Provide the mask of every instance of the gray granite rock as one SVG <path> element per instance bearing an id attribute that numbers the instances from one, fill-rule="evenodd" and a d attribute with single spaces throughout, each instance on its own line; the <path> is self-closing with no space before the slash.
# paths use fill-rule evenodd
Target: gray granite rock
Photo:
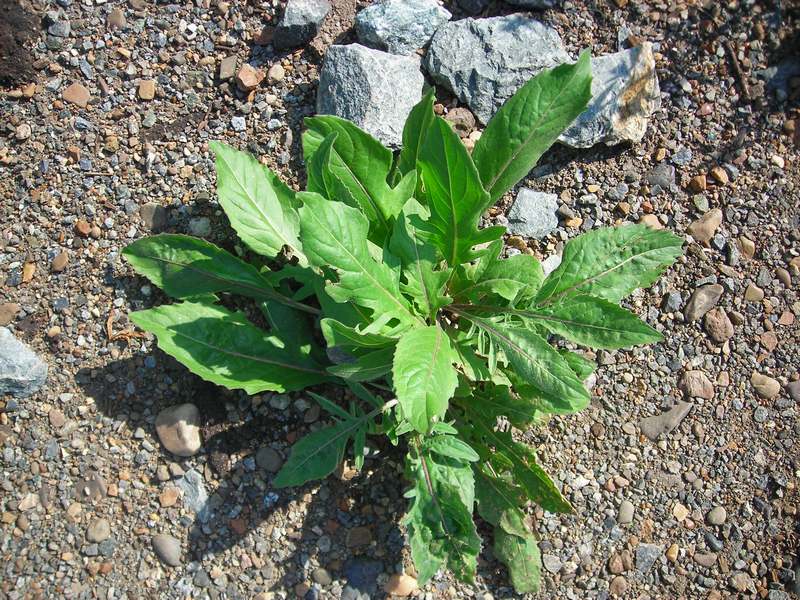
<path id="1" fill-rule="evenodd" d="M 559 138 L 562 143 L 576 148 L 586 148 L 602 142 L 608 145 L 640 141 L 645 133 L 650 115 L 660 107 L 660 92 L 651 43 L 646 42 L 639 46 L 611 54 L 592 58 L 592 97 L 587 108 Z"/>
<path id="2" fill-rule="evenodd" d="M 435 33 L 425 59 L 425 67 L 435 81 L 449 89 L 468 106 L 482 123 L 486 123 L 496 111 L 518 88 L 543 69 L 571 61 L 556 30 L 533 19 L 516 14 L 507 16 L 481 19 L 468 18 L 444 24 Z"/>
<path id="3" fill-rule="evenodd" d="M 646 544 L 642 543 L 637 546 L 635 560 L 636 570 L 642 573 L 646 573 L 652 568 L 656 561 L 661 555 L 663 551 L 662 546 L 655 544 Z"/>
<path id="4" fill-rule="evenodd" d="M 283 17 L 275 29 L 273 39 L 273 46 L 277 49 L 292 48 L 300 46 L 314 38 L 318 31 L 322 22 L 330 10 L 331 6 L 328 0 L 288 0 Z"/>
<path id="5" fill-rule="evenodd" d="M 317 112 L 321 114 L 332 114 L 352 121 L 388 146 L 397 146 L 401 144 L 403 127 L 410 110 L 421 99 L 424 79 L 419 67 L 419 59 L 415 56 L 399 56 L 368 48 L 358 44 L 331 46 L 326 54 L 320 76 L 317 100 Z"/>
<path id="6" fill-rule="evenodd" d="M 0 327 L 0 397 L 7 394 L 18 397 L 26 397 L 36 392 L 47 380 L 48 367 L 33 351 L 30 347 L 17 339 L 8 328 Z"/>
<path id="7" fill-rule="evenodd" d="M 183 505 L 196 513 L 198 518 L 202 522 L 206 522 L 210 517 L 210 510 L 208 506 L 208 493 L 206 489 L 202 475 L 194 469 L 190 469 L 179 479 L 176 482 L 177 487 L 183 492 Z"/>
<path id="8" fill-rule="evenodd" d="M 451 18 L 451 13 L 442 7 L 434 0 L 381 0 L 359 12 L 354 21 L 359 40 L 363 45 L 386 51 L 390 53 L 408 55 L 425 46 L 439 27 Z"/>
<path id="9" fill-rule="evenodd" d="M 508 229 L 511 233 L 525 237 L 539 239 L 551 233 L 558 225 L 558 218 L 556 214 L 558 207 L 558 197 L 554 194 L 535 191 L 527 188 L 521 188 L 513 205 L 508 214 Z"/>

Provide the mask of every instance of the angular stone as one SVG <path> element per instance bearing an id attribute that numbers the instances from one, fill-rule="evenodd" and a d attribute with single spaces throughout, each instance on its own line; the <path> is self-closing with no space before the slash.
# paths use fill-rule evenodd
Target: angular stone
<path id="1" fill-rule="evenodd" d="M 772 399 L 779 395 L 781 391 L 781 385 L 777 380 L 773 378 L 754 371 L 751 376 L 751 383 L 756 393 L 761 397 L 767 399 Z"/>
<path id="2" fill-rule="evenodd" d="M 17 314 L 20 310 L 20 305 L 16 303 L 2 303 L 0 306 L 0 326 L 5 326 L 12 322 Z"/>
<path id="3" fill-rule="evenodd" d="M 201 446 L 200 431 L 200 416 L 197 407 L 189 402 L 162 410 L 157 417 L 155 424 L 158 437 L 166 449 L 176 455 L 185 457 L 192 456 L 198 452 Z"/>
<path id="4" fill-rule="evenodd" d="M 372 532 L 368 527 L 362 526 L 358 526 L 348 530 L 346 537 L 346 544 L 348 548 L 351 548 L 369 545 L 372 540 Z"/>
<path id="5" fill-rule="evenodd" d="M 274 31 L 272 44 L 277 49 L 294 48 L 302 45 L 312 40 L 318 32 L 321 25 L 331 8 L 330 3 L 326 0 L 288 0 L 283 17 Z"/>
<path id="6" fill-rule="evenodd" d="M 152 545 L 156 554 L 163 563 L 168 566 L 175 567 L 181 565 L 181 543 L 174 537 L 167 534 L 159 534 L 152 537 Z"/>
<path id="7" fill-rule="evenodd" d="M 539 239 L 551 233 L 558 225 L 557 211 L 558 207 L 558 195 L 535 191 L 527 188 L 521 188 L 513 205 L 508 214 L 508 229 L 511 233 L 525 237 Z"/>
<path id="8" fill-rule="evenodd" d="M 190 469 L 175 482 L 176 486 L 183 492 L 183 505 L 190 510 L 196 513 L 198 518 L 201 522 L 205 522 L 211 517 L 208 505 L 208 495 L 202 475 L 194 469 Z"/>
<path id="9" fill-rule="evenodd" d="M 507 16 L 479 19 L 469 18 L 445 23 L 434 33 L 425 61 L 425 67 L 434 81 L 446 87 L 471 109 L 480 122 L 486 123 L 503 103 L 520 87 L 543 69 L 571 61 L 556 30 L 536 20 L 516 14 Z"/>
<path id="10" fill-rule="evenodd" d="M 560 0 L 505 0 L 505 3 L 527 9 L 544 9 L 556 7 L 560 2 Z"/>
<path id="11" fill-rule="evenodd" d="M 0 327 L 0 397 L 7 394 L 17 397 L 27 397 L 39 390 L 44 384 L 47 378 L 48 366 L 33 351 L 30 347 L 20 341 L 5 327 Z"/>
<path id="12" fill-rule="evenodd" d="M 690 412 L 693 405 L 691 402 L 678 401 L 676 405 L 668 411 L 659 415 L 648 417 L 641 420 L 640 427 L 642 433 L 652 441 L 656 441 L 660 435 L 669 433 L 675 429 Z"/>
<path id="13" fill-rule="evenodd" d="M 687 397 L 697 397 L 705 399 L 711 399 L 714 395 L 714 389 L 712 383 L 703 371 L 697 370 L 690 370 L 685 373 L 680 383 L 681 388 Z"/>
<path id="14" fill-rule="evenodd" d="M 424 79 L 419 69 L 419 57 L 393 55 L 356 44 L 346 46 L 334 45 L 328 48 L 320 75 L 316 105 L 318 113 L 335 115 L 352 121 L 385 144 L 391 146 L 399 146 L 402 141 L 402 130 L 411 108 L 421 99 Z"/>
<path id="15" fill-rule="evenodd" d="M 715 308 L 706 313 L 704 320 L 706 330 L 714 342 L 723 343 L 732 337 L 734 333 L 734 327 L 726 312 L 720 308 Z"/>
<path id="16" fill-rule="evenodd" d="M 642 573 L 647 573 L 653 566 L 663 551 L 661 546 L 656 544 L 646 544 L 640 543 L 636 549 L 636 569 Z"/>
<path id="17" fill-rule="evenodd" d="M 609 584 L 609 592 L 612 596 L 621 598 L 625 596 L 627 589 L 628 585 L 626 580 L 623 575 L 615 576 Z"/>
<path id="18" fill-rule="evenodd" d="M 86 107 L 90 99 L 90 93 L 84 86 L 77 82 L 75 82 L 69 86 L 63 91 L 62 96 L 63 100 L 69 103 L 75 104 L 82 108 Z"/>
<path id="19" fill-rule="evenodd" d="M 693 293 L 688 302 L 684 311 L 685 318 L 690 322 L 698 319 L 702 317 L 710 310 L 716 306 L 724 290 L 722 286 L 718 284 L 711 284 L 699 287 Z"/>
<path id="20" fill-rule="evenodd" d="M 155 81 L 150 79 L 140 81 L 138 88 L 138 95 L 141 100 L 149 101 L 154 99 L 156 90 Z"/>
<path id="21" fill-rule="evenodd" d="M 234 77 L 236 73 L 236 68 L 238 59 L 237 55 L 232 55 L 225 58 L 220 62 L 219 71 L 219 77 L 220 81 L 226 81 Z"/>
<path id="22" fill-rule="evenodd" d="M 699 219 L 695 221 L 687 227 L 687 232 L 697 241 L 704 244 L 708 244 L 713 237 L 717 229 L 722 222 L 723 214 L 720 209 L 716 208 L 707 212 Z"/>
<path id="23" fill-rule="evenodd" d="M 660 92 L 652 46 L 649 42 L 644 42 L 639 46 L 608 55 L 591 58 L 592 78 L 591 90 L 592 97 L 587 108 L 559 138 L 562 143 L 576 148 L 587 148 L 601 142 L 609 146 L 625 142 L 639 142 L 644 136 L 650 115 L 660 107 Z"/>
<path id="24" fill-rule="evenodd" d="M 167 212 L 166 208 L 159 204 L 151 202 L 143 205 L 139 210 L 140 216 L 143 222 L 148 229 L 155 233 L 162 231 L 165 227 L 167 223 Z"/>
<path id="25" fill-rule="evenodd" d="M 451 18 L 451 13 L 442 7 L 434 0 L 380 0 L 356 14 L 355 27 L 361 44 L 394 54 L 408 55 L 425 46 L 439 27 Z"/>
<path id="26" fill-rule="evenodd" d="M 54 272 L 61 272 L 65 269 L 69 262 L 69 255 L 67 251 L 62 251 L 54 257 L 51 263 L 51 270 Z"/>
<path id="27" fill-rule="evenodd" d="M 239 70 L 238 74 L 236 76 L 236 83 L 238 88 L 243 92 L 248 92 L 257 88 L 265 76 L 264 72 L 259 69 L 254 68 L 252 65 L 245 63 Z"/>
<path id="28" fill-rule="evenodd" d="M 418 588 L 418 583 L 415 578 L 405 574 L 396 574 L 391 576 L 384 586 L 384 591 L 389 595 L 405 597 L 412 595 Z"/>
<path id="29" fill-rule="evenodd" d="M 731 577 L 730 584 L 736 590 L 743 593 L 754 590 L 754 584 L 750 575 L 745 572 L 737 572 Z"/>
<path id="30" fill-rule="evenodd" d="M 751 302 L 755 302 L 757 303 L 763 300 L 765 295 L 762 289 L 756 285 L 751 283 L 747 287 L 745 290 L 744 297 L 746 301 Z"/>
<path id="31" fill-rule="evenodd" d="M 462 138 L 467 137 L 475 127 L 476 123 L 476 119 L 468 109 L 463 107 L 457 107 L 449 110 L 444 119 L 449 122 L 458 135 Z"/>

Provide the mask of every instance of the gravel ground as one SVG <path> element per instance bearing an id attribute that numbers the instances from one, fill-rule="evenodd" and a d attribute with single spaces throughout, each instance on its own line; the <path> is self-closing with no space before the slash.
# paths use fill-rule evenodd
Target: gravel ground
<path id="1" fill-rule="evenodd" d="M 348 39 L 356 2 L 338 2 L 319 39 L 302 52 L 275 54 L 266 42 L 282 8 L 278 2 L 159 3 L 60 0 L 0 8 L 0 233 L 0 322 L 32 347 L 51 367 L 47 385 L 30 398 L 0 398 L 0 598 L 335 598 L 382 597 L 386 579 L 411 567 L 397 523 L 403 512 L 400 451 L 384 445 L 373 448 L 361 475 L 344 468 L 335 478 L 297 490 L 272 491 L 270 481 L 293 441 L 319 418 L 319 410 L 301 395 L 248 397 L 203 383 L 158 350 L 126 321 L 128 311 L 163 301 L 159 292 L 134 275 L 119 257 L 124 244 L 156 230 L 192 233 L 234 250 L 236 243 L 215 199 L 209 140 L 221 139 L 254 153 L 299 186 L 303 178 L 299 147 L 302 117 L 311 114 L 321 53 L 332 39 Z M 572 55 L 589 45 L 595 53 L 616 51 L 619 39 L 654 41 L 663 102 L 640 145 L 549 153 L 524 185 L 559 195 L 559 227 L 543 241 L 509 238 L 508 245 L 544 258 L 558 252 L 564 240 L 598 224 L 643 220 L 689 237 L 684 258 L 657 285 L 632 297 L 631 306 L 664 333 L 667 341 L 644 349 L 601 353 L 591 408 L 525 434 L 578 510 L 571 516 L 533 514 L 541 532 L 545 574 L 541 598 L 785 598 L 798 593 L 798 402 L 800 398 L 798 336 L 800 260 L 798 78 L 767 85 L 757 72 L 798 54 L 797 11 L 789 2 L 670 2 L 570 0 L 537 16 L 558 29 Z M 200 408 L 203 448 L 197 455 L 182 460 L 161 448 L 154 419 L 163 408 L 189 402 Z M 421 592 L 428 598 L 513 597 L 504 571 L 486 549 L 474 589 L 440 574 Z M 228 56 L 271 73 L 249 96 L 220 78 L 220 62 Z M 482 11 L 486 16 L 512 12 L 497 1 Z M 501 219 L 513 196 L 509 195 L 492 216 Z M 444 110 L 456 106 L 441 92 Z"/>

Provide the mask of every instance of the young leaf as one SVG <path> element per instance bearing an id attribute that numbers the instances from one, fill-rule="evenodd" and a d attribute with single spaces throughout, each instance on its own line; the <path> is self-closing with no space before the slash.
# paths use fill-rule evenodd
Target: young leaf
<path id="1" fill-rule="evenodd" d="M 489 122 L 481 137 L 476 144 L 472 155 L 484 186 L 489 193 L 489 199 L 484 209 L 493 203 L 529 173 L 547 149 L 557 140 L 559 136 L 585 109 L 591 97 L 591 73 L 590 56 L 588 50 L 582 53 L 574 65 L 564 64 L 549 70 L 544 70 L 521 87 L 497 112 Z"/>
<path id="2" fill-rule="evenodd" d="M 129 319 L 139 327 L 156 335 L 159 348 L 179 361 L 194 373 L 207 381 L 233 389 L 244 389 L 249 395 L 264 391 L 295 391 L 330 379 L 323 367 L 311 358 L 309 348 L 298 348 L 288 344 L 256 327 L 240 312 L 232 312 L 221 306 L 198 302 L 184 302 L 131 313 Z"/>
<path id="3" fill-rule="evenodd" d="M 209 242 L 190 236 L 174 234 L 160 234 L 138 240 L 128 245 L 122 253 L 137 273 L 144 276 L 171 296 L 178 299 L 195 297 L 199 295 L 226 292 L 236 293 L 255 299 L 278 299 L 298 305 L 275 290 L 271 282 L 261 275 L 256 268 Z"/>
<path id="4" fill-rule="evenodd" d="M 427 450 L 444 457 L 451 458 L 461 461 L 475 462 L 479 460 L 478 454 L 465 442 L 453 435 L 436 435 L 426 439 L 423 446 Z"/>
<path id="5" fill-rule="evenodd" d="M 504 260 L 496 259 L 490 262 L 475 281 L 467 282 L 453 292 L 458 300 L 463 298 L 478 301 L 484 296 L 489 293 L 495 294 L 508 301 L 513 306 L 520 302 L 532 299 L 538 291 L 544 278 L 544 274 L 540 262 L 532 256 L 520 254 Z"/>
<path id="6" fill-rule="evenodd" d="M 340 302 L 352 301 L 373 311 L 385 319 L 395 318 L 402 324 L 410 324 L 418 321 L 411 312 L 408 303 L 400 293 L 397 277 L 387 265 L 376 262 L 369 252 L 367 245 L 368 222 L 358 210 L 337 202 L 332 202 L 315 193 L 301 193 L 297 195 L 304 203 L 300 209 L 301 223 L 301 234 L 309 261 L 317 267 L 333 267 L 340 274 L 338 283 L 328 285 L 326 289 L 333 299 Z"/>
<path id="7" fill-rule="evenodd" d="M 273 482 L 274 487 L 279 488 L 289 487 L 302 485 L 310 481 L 323 478 L 331 474 L 343 459 L 349 437 L 355 426 L 346 422 L 340 422 L 335 425 L 315 431 L 305 436 L 293 445 L 288 459 L 279 472 Z"/>
<path id="8" fill-rule="evenodd" d="M 377 140 L 349 121 L 334 116 L 324 115 L 304 119 L 308 129 L 303 136 L 303 147 L 306 161 L 311 162 L 325 139 L 332 134 L 336 134 L 330 153 L 328 168 L 347 190 L 368 219 L 371 231 L 377 231 L 383 235 L 371 238 L 380 244 L 388 233 L 390 220 L 398 214 L 406 200 L 413 195 L 416 182 L 416 173 L 410 172 L 393 189 L 386 183 L 392 166 L 392 153 Z"/>
<path id="9" fill-rule="evenodd" d="M 548 276 L 536 297 L 536 304 L 553 303 L 569 294 L 582 293 L 602 298 L 612 302 L 618 302 L 637 288 L 649 286 L 682 252 L 682 239 L 665 230 L 655 230 L 643 224 L 593 230 L 570 240 L 564 247 L 561 264 Z"/>
<path id="10" fill-rule="evenodd" d="M 450 302 L 444 291 L 451 272 L 451 269 L 436 270 L 441 257 L 434 246 L 424 243 L 421 239 L 415 223 L 420 219 L 428 216 L 426 209 L 412 198 L 405 205 L 402 213 L 395 222 L 392 236 L 389 241 L 389 250 L 401 260 L 405 282 L 402 286 L 403 291 L 412 296 L 421 313 L 430 318 L 442 307 Z"/>
<path id="11" fill-rule="evenodd" d="M 496 556 L 507 566 L 513 587 L 518 594 L 536 593 L 539 589 L 541 576 L 541 556 L 537 541 L 532 534 L 528 534 L 524 537 L 509 533 L 499 526 L 494 528 L 494 551 Z"/>
<path id="12" fill-rule="evenodd" d="M 421 433 L 427 433 L 434 420 L 443 416 L 457 384 L 457 375 L 453 364 L 457 358 L 444 331 L 437 324 L 426 327 L 417 327 L 409 330 L 400 338 L 395 352 L 392 372 L 395 390 L 403 416 Z"/>
<path id="13" fill-rule="evenodd" d="M 422 181 L 429 199 L 430 217 L 419 229 L 424 230 L 427 240 L 438 248 L 450 266 L 455 267 L 478 256 L 473 247 L 499 238 L 505 230 L 502 226 L 478 229 L 480 217 L 488 203 L 488 195 L 484 190 L 470 155 L 457 135 L 446 121 L 436 116 L 421 147 L 418 160 Z"/>
<path id="14" fill-rule="evenodd" d="M 298 216 L 294 206 L 284 204 L 270 184 L 272 178 L 267 169 L 248 153 L 238 151 L 228 145 L 218 142 L 211 142 L 210 147 L 216 155 L 217 181 L 217 191 L 220 203 L 227 215 L 233 228 L 245 244 L 257 253 L 271 258 L 276 256 L 285 245 L 305 264 L 305 259 L 298 236 L 299 229 Z"/>
<path id="15" fill-rule="evenodd" d="M 453 311 L 466 318 L 487 334 L 503 351 L 516 372 L 524 381 L 533 385 L 546 394 L 560 398 L 582 408 L 588 405 L 590 397 L 588 393 L 564 360 L 559 354 L 546 340 L 530 330 L 517 326 L 494 322 L 457 309 Z"/>
<path id="16" fill-rule="evenodd" d="M 396 340 L 382 335 L 371 333 L 362 333 L 351 327 L 349 327 L 332 318 L 323 318 L 320 323 L 323 335 L 329 347 L 339 347 L 349 349 L 378 349 L 394 344 Z"/>
<path id="17" fill-rule="evenodd" d="M 539 323 L 551 332 L 573 342 L 593 348 L 606 349 L 615 349 L 660 341 L 664 338 L 660 333 L 632 313 L 607 300 L 583 294 L 565 296 L 560 302 L 539 307 L 535 307 L 528 311 L 514 311 L 514 314 L 520 315 Z"/>
<path id="18" fill-rule="evenodd" d="M 431 125 L 435 116 L 433 109 L 435 99 L 434 88 L 430 88 L 420 102 L 413 107 L 405 123 L 402 136 L 403 144 L 397 163 L 397 170 L 400 175 L 416 170 L 417 160 L 420 148 Z"/>
<path id="19" fill-rule="evenodd" d="M 449 462 L 435 462 L 430 456 L 424 454 L 416 456 L 409 455 L 406 460 L 408 475 L 414 486 L 405 495 L 413 499 L 403 523 L 407 526 L 412 555 L 420 584 L 424 585 L 444 563 L 461 581 L 472 582 L 475 573 L 480 542 L 472 517 L 473 498 L 468 492 L 474 487 L 471 469 L 467 463 Z"/>

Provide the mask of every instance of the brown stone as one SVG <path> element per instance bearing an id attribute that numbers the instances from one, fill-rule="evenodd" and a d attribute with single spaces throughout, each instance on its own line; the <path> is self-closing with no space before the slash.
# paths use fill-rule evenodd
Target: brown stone
<path id="1" fill-rule="evenodd" d="M 141 80 L 138 87 L 138 95 L 141 100 L 149 101 L 154 99 L 156 89 L 154 80 Z"/>
<path id="2" fill-rule="evenodd" d="M 764 291 L 756 285 L 751 283 L 748 286 L 745 291 L 744 298 L 749 302 L 761 302 L 764 298 Z"/>
<path id="3" fill-rule="evenodd" d="M 390 577 L 384 587 L 384 591 L 390 595 L 406 597 L 412 595 L 418 588 L 418 584 L 415 578 L 405 574 L 395 574 Z"/>
<path id="4" fill-rule="evenodd" d="M 714 395 L 714 389 L 712 383 L 704 372 L 699 370 L 690 370 L 685 373 L 680 383 L 680 387 L 688 397 L 699 397 L 705 399 L 712 399 Z"/>
<path id="5" fill-rule="evenodd" d="M 266 75 L 259 69 L 257 69 L 248 64 L 244 64 L 239 70 L 236 76 L 236 82 L 237 86 L 241 91 L 246 92 L 256 89 Z"/>
<path id="6" fill-rule="evenodd" d="M 620 555 L 614 552 L 610 557 L 608 561 L 608 569 L 611 574 L 618 575 L 624 572 L 625 568 L 622 559 Z"/>
<path id="7" fill-rule="evenodd" d="M 351 529 L 347 532 L 346 541 L 347 548 L 351 548 L 369 545 L 372 540 L 372 534 L 369 528 L 364 526 L 359 526 Z"/>
<path id="8" fill-rule="evenodd" d="M 664 227 L 657 216 L 658 215 L 652 214 L 646 214 L 639 219 L 639 223 L 644 224 L 651 228 L 651 229 L 658 230 L 664 229 Z"/>
<path id="9" fill-rule="evenodd" d="M 674 564 L 677 560 L 679 552 L 679 548 L 678 544 L 674 543 L 667 549 L 666 554 L 667 559 Z"/>
<path id="10" fill-rule="evenodd" d="M 22 275 L 22 283 L 28 283 L 32 280 L 35 273 L 36 268 L 34 263 L 28 262 L 23 266 Z"/>
<path id="11" fill-rule="evenodd" d="M 623 597 L 627 590 L 627 583 L 625 579 L 622 575 L 618 575 L 610 582 L 609 587 L 609 592 L 612 596 L 619 597 Z"/>
<path id="12" fill-rule="evenodd" d="M 701 174 L 695 176 L 690 179 L 688 186 L 688 190 L 692 193 L 699 193 L 707 189 L 707 182 L 705 174 Z"/>
<path id="13" fill-rule="evenodd" d="M 712 239 L 722 221 L 723 215 L 722 210 L 715 208 L 706 213 L 699 219 L 695 221 L 687 228 L 687 232 L 697 241 L 706 245 Z"/>
<path id="14" fill-rule="evenodd" d="M 726 312 L 720 308 L 714 308 L 705 314 L 705 328 L 712 340 L 719 343 L 723 343 L 732 337 L 734 333 L 734 327 Z"/>
<path id="15" fill-rule="evenodd" d="M 720 185 L 727 185 L 729 182 L 729 178 L 727 173 L 724 168 L 718 166 L 711 169 L 710 174 L 713 179 Z"/>
<path id="16" fill-rule="evenodd" d="M 770 352 L 774 351 L 778 344 L 778 340 L 776 334 L 772 331 L 766 331 L 759 336 L 760 341 L 763 346 Z"/>
<path id="17" fill-rule="evenodd" d="M 744 236 L 739 236 L 739 245 L 743 256 L 748 259 L 752 259 L 755 253 L 755 243 L 751 240 Z"/>
<path id="18" fill-rule="evenodd" d="M 159 501 L 161 506 L 165 508 L 174 506 L 177 502 L 180 495 L 180 491 L 177 487 L 173 486 L 166 486 L 161 492 L 159 496 Z"/>
<path id="19" fill-rule="evenodd" d="M 48 416 L 51 426 L 56 429 L 60 429 L 66 423 L 66 419 L 62 411 L 56 408 L 54 408 L 49 411 Z"/>
<path id="20" fill-rule="evenodd" d="M 2 303 L 0 306 L 0 326 L 5 326 L 12 322 L 20 309 L 20 305 L 16 303 Z"/>
<path id="21" fill-rule="evenodd" d="M 751 376 L 751 383 L 757 395 L 766 399 L 772 399 L 779 395 L 781 391 L 781 385 L 777 380 L 773 378 L 754 371 Z"/>
<path id="22" fill-rule="evenodd" d="M 88 237 L 91 231 L 91 226 L 86 220 L 80 219 L 76 221 L 74 228 L 75 233 L 82 237 Z"/>
<path id="23" fill-rule="evenodd" d="M 69 256 L 67 251 L 63 251 L 53 258 L 51 265 L 51 270 L 54 272 L 62 272 L 66 267 L 69 261 Z"/>
<path id="24" fill-rule="evenodd" d="M 475 127 L 476 123 L 476 119 L 469 109 L 461 107 L 457 107 L 450 110 L 445 116 L 445 120 L 449 122 L 458 135 L 463 138 L 468 136 Z"/>
<path id="25" fill-rule="evenodd" d="M 82 108 L 86 107 L 91 97 L 89 91 L 84 86 L 77 82 L 75 82 L 66 88 L 63 92 L 62 97 L 64 101 L 77 105 Z"/>

